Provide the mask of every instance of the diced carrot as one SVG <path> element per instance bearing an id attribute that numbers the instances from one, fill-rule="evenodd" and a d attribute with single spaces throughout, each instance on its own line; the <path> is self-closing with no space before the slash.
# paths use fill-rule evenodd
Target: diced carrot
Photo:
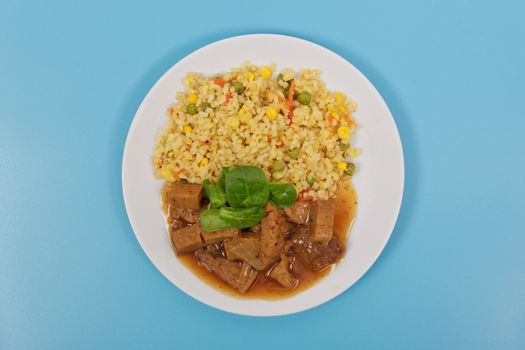
<path id="1" fill-rule="evenodd" d="M 173 169 L 171 172 L 175 179 L 179 179 L 180 177 L 180 173 L 177 172 Z"/>
<path id="2" fill-rule="evenodd" d="M 229 92 L 228 93 L 226 96 L 225 100 L 224 105 L 228 104 L 229 100 L 232 98 L 232 94 L 233 93 Z"/>
<path id="3" fill-rule="evenodd" d="M 309 188 L 304 188 L 306 189 L 301 190 L 298 195 L 298 201 L 304 202 L 307 201 L 312 201 L 313 199 L 313 197 L 305 195 L 305 192 L 309 191 Z"/>
<path id="4" fill-rule="evenodd" d="M 327 118 L 326 116 L 327 120 L 327 121 L 330 127 L 333 126 L 333 122 L 334 118 L 331 113 L 328 113 Z"/>
<path id="5" fill-rule="evenodd" d="M 292 104 L 288 106 L 289 110 L 288 113 L 289 125 L 290 126 L 292 125 L 293 117 L 293 110 L 294 112 L 293 102 Z"/>
<path id="6" fill-rule="evenodd" d="M 226 84 L 226 80 L 225 80 L 221 78 L 217 78 L 213 79 L 214 83 L 222 87 Z"/>
<path id="7" fill-rule="evenodd" d="M 292 83 L 291 83 L 287 98 L 288 102 L 289 105 L 293 103 L 293 96 L 296 85 L 295 84 L 295 80 L 292 80 Z"/>
<path id="8" fill-rule="evenodd" d="M 290 126 L 292 123 L 294 106 L 293 105 L 293 99 L 294 91 L 296 86 L 295 84 L 295 80 L 292 80 L 288 94 L 287 99 L 287 103 L 289 111 L 288 114 L 288 118 L 290 121 Z"/>
<path id="9" fill-rule="evenodd" d="M 298 201 L 304 202 L 305 201 L 312 201 L 313 199 L 313 197 L 304 195 L 306 194 L 304 193 L 310 190 L 308 188 L 300 191 L 298 195 Z"/>
<path id="10" fill-rule="evenodd" d="M 349 125 L 354 126 L 358 125 L 357 124 L 347 113 L 344 117 L 346 121 L 347 121 Z"/>

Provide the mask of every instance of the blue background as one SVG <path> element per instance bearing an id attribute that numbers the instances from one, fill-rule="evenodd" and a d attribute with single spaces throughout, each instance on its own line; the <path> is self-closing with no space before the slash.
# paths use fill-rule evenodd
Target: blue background
<path id="1" fill-rule="evenodd" d="M 77 4 L 70 1 L 31 2 L 2 0 L 0 10 L 0 349 L 123 349 L 194 348 L 196 338 L 201 347 L 237 349 L 297 348 L 414 349 L 525 349 L 525 155 L 525 3 L 521 1 L 359 1 L 349 2 L 263 1 L 251 5 L 229 2 L 168 1 L 143 3 L 92 1 Z M 384 97 L 399 127 L 406 158 L 406 185 L 403 204 L 393 236 L 378 262 L 355 286 L 331 302 L 307 312 L 278 318 L 250 318 L 229 314 L 207 307 L 182 293 L 157 272 L 141 250 L 128 223 L 121 194 L 121 159 L 126 133 L 139 103 L 156 80 L 179 59 L 205 44 L 234 35 L 259 32 L 282 33 L 301 37 L 324 45 L 348 59 L 370 79 Z"/>

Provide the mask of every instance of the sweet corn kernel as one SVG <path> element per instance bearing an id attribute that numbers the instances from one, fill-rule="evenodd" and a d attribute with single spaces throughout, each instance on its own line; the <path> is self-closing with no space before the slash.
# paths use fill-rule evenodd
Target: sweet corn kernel
<path id="1" fill-rule="evenodd" d="M 203 158 L 200 163 L 200 166 L 204 166 L 208 164 L 209 160 L 208 158 L 204 157 Z"/>
<path id="2" fill-rule="evenodd" d="M 246 113 L 246 109 L 245 111 L 244 107 L 243 107 L 239 109 L 238 114 L 240 116 L 241 116 Z"/>
<path id="3" fill-rule="evenodd" d="M 327 104 L 326 108 L 327 108 L 328 111 L 333 112 L 335 111 L 335 109 L 333 105 L 334 104 Z"/>
<path id="4" fill-rule="evenodd" d="M 344 102 L 345 97 L 343 93 L 339 92 L 333 93 L 336 100 L 336 104 L 338 105 L 342 105 Z"/>
<path id="5" fill-rule="evenodd" d="M 175 179 L 171 171 L 167 168 L 164 167 L 160 169 L 160 171 L 161 175 L 166 179 L 164 180 L 170 181 L 174 181 Z"/>
<path id="6" fill-rule="evenodd" d="M 186 133 L 191 133 L 193 129 L 192 128 L 189 124 L 187 126 L 186 124 L 183 128 L 183 131 Z"/>
<path id="7" fill-rule="evenodd" d="M 254 79 L 255 77 L 253 73 L 251 72 L 247 72 L 246 77 L 249 81 L 255 80 Z"/>
<path id="8" fill-rule="evenodd" d="M 239 127 L 240 124 L 239 119 L 238 117 L 231 117 L 227 119 L 227 125 L 232 128 L 236 128 Z"/>
<path id="9" fill-rule="evenodd" d="M 271 77 L 272 73 L 271 69 L 269 67 L 265 66 L 261 66 L 259 69 L 259 75 L 264 79 L 269 79 Z"/>
<path id="10" fill-rule="evenodd" d="M 338 137 L 343 140 L 348 140 L 349 138 L 349 128 L 346 126 L 340 126 L 337 131 Z"/>
<path id="11" fill-rule="evenodd" d="M 271 107 L 267 107 L 266 112 L 266 114 L 271 121 L 275 120 L 278 114 L 277 110 L 275 108 Z"/>
<path id="12" fill-rule="evenodd" d="M 349 156 L 353 159 L 357 157 L 361 152 L 360 153 L 360 149 L 358 149 L 350 148 L 348 151 Z"/>
<path id="13" fill-rule="evenodd" d="M 252 116 L 251 113 L 245 113 L 239 117 L 241 123 L 246 124 L 247 124 L 252 120 Z"/>
<path id="14" fill-rule="evenodd" d="M 198 94 L 192 93 L 190 94 L 189 94 L 187 99 L 189 104 L 195 104 L 197 100 L 198 96 L 196 95 Z"/>
<path id="15" fill-rule="evenodd" d="M 341 105 L 338 105 L 339 110 L 344 114 L 348 114 L 349 112 L 347 105 L 343 104 L 339 104 Z"/>
<path id="16" fill-rule="evenodd" d="M 336 120 L 338 121 L 340 120 L 340 116 L 337 112 L 333 111 L 335 112 L 331 112 L 332 117 Z"/>
<path id="17" fill-rule="evenodd" d="M 338 162 L 337 167 L 338 169 L 343 171 L 347 169 L 347 164 L 343 162 L 339 163 Z"/>

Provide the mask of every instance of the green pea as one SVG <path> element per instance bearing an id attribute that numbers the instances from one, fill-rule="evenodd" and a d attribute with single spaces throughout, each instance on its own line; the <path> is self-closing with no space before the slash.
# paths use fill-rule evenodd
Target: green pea
<path id="1" fill-rule="evenodd" d="M 202 104 L 201 107 L 201 111 L 205 111 L 209 108 L 212 108 L 210 103 L 208 102 L 206 102 Z"/>
<path id="2" fill-rule="evenodd" d="M 279 73 L 276 80 L 279 81 L 283 79 L 283 74 L 280 73 L 280 75 Z"/>
<path id="3" fill-rule="evenodd" d="M 347 169 L 343 172 L 346 174 L 352 176 L 354 174 L 355 170 L 355 164 L 351 163 L 347 163 Z"/>
<path id="4" fill-rule="evenodd" d="M 272 168 L 272 173 L 275 172 L 280 172 L 284 170 L 285 170 L 286 166 L 285 162 L 280 160 L 277 160 L 273 163 Z"/>
<path id="5" fill-rule="evenodd" d="M 300 104 L 301 103 L 303 105 L 307 105 L 311 102 L 312 96 L 312 95 L 307 92 L 301 92 L 298 96 L 297 98 Z"/>
<path id="6" fill-rule="evenodd" d="M 234 81 L 232 84 L 232 85 L 234 88 L 236 93 L 240 94 L 244 92 L 245 88 L 243 84 L 242 83 L 238 81 Z"/>
<path id="7" fill-rule="evenodd" d="M 288 156 L 293 159 L 297 159 L 297 158 L 299 154 L 299 149 L 297 148 L 293 148 L 288 151 Z"/>
<path id="8" fill-rule="evenodd" d="M 183 178 L 182 178 L 176 182 L 179 182 L 177 183 L 184 184 L 188 184 L 189 182 L 187 179 Z"/>
<path id="9" fill-rule="evenodd" d="M 198 110 L 196 105 L 194 104 L 188 104 L 186 108 L 186 112 L 191 115 L 193 115 L 199 112 L 198 111 Z"/>
<path id="10" fill-rule="evenodd" d="M 351 144 L 347 143 L 340 142 L 339 145 L 341 149 L 341 150 L 345 151 L 346 150 L 351 146 L 349 145 Z"/>
<path id="11" fill-rule="evenodd" d="M 316 181 L 316 179 L 314 178 L 309 178 L 308 177 L 307 182 L 310 186 L 314 184 Z"/>

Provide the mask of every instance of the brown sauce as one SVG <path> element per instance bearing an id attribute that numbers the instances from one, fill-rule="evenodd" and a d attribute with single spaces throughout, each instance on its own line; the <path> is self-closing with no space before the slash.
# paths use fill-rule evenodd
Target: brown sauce
<path id="1" fill-rule="evenodd" d="M 191 253 L 177 256 L 180 261 L 192 272 L 207 284 L 224 293 L 238 298 L 255 299 L 281 299 L 290 297 L 311 287 L 332 271 L 336 264 L 332 265 L 320 271 L 312 271 L 302 266 L 299 260 L 295 260 L 292 265 L 292 269 L 298 280 L 297 285 L 291 289 L 286 289 L 273 279 L 267 276 L 267 273 L 260 273 L 255 283 L 245 294 L 241 294 L 219 278 L 217 276 L 200 265 L 194 255 Z M 357 205 L 357 195 L 353 186 L 350 182 L 341 182 L 334 198 L 335 209 L 334 222 L 334 233 L 339 240 L 346 248 L 346 244 L 350 230 L 356 215 Z M 163 210 L 166 211 L 166 207 L 163 203 Z"/>

